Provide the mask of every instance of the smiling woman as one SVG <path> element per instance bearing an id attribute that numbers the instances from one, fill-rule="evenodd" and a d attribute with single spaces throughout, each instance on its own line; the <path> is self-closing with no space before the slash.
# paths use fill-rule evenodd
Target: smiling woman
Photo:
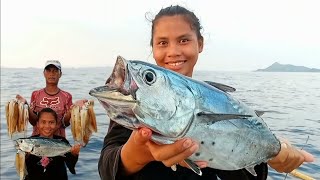
<path id="1" fill-rule="evenodd" d="M 270 166 L 280 172 L 289 172 L 298 167 L 304 162 L 309 162 L 313 160 L 312 155 L 292 147 L 285 147 L 286 143 L 280 144 L 279 140 L 271 133 L 262 121 L 252 123 L 262 128 L 265 133 L 257 133 L 249 138 L 239 138 L 240 133 L 231 138 L 226 134 L 227 140 L 222 140 L 220 146 L 217 139 L 212 142 L 199 141 L 208 137 L 202 132 L 197 130 L 194 137 L 190 134 L 185 134 L 189 129 L 192 133 L 192 125 L 188 126 L 186 122 L 192 117 L 200 118 L 207 115 L 205 110 L 212 113 L 206 120 L 217 121 L 232 118 L 241 119 L 250 116 L 254 119 L 262 119 L 252 110 L 245 111 L 238 101 L 229 97 L 213 95 L 207 97 L 201 96 L 194 98 L 198 94 L 189 92 L 188 87 L 178 88 L 186 84 L 190 85 L 190 81 L 182 80 L 175 84 L 160 75 L 151 68 L 136 67 L 133 65 L 144 62 L 121 62 L 119 57 L 113 74 L 104 87 L 99 89 L 104 89 L 119 90 L 126 95 L 131 94 L 131 98 L 139 101 L 138 105 L 132 107 L 125 102 L 121 101 L 112 106 L 107 102 L 112 100 L 103 97 L 106 93 L 97 94 L 106 101 L 102 103 L 107 110 L 111 120 L 99 161 L 99 172 L 102 179 L 187 179 L 239 179 L 252 179 L 263 180 L 267 178 L 268 170 L 267 161 Z M 166 68 L 186 76 L 192 77 L 195 65 L 202 50 L 204 41 L 200 32 L 201 28 L 199 20 L 194 13 L 179 5 L 171 6 L 161 9 L 152 22 L 151 41 L 153 56 L 160 69 Z M 233 147 L 246 142 L 253 137 L 271 137 L 264 144 L 263 150 L 271 149 L 270 154 L 266 156 L 262 155 L 252 158 L 255 163 L 235 167 L 231 157 L 258 155 L 252 150 L 258 150 L 257 153 L 261 153 L 255 145 L 243 147 L 254 149 L 239 151 Z M 200 109 L 201 105 L 195 104 L 193 99 L 203 99 L 206 103 L 213 96 L 217 99 L 213 100 L 218 105 L 210 110 L 208 105 L 204 105 L 204 113 L 196 113 L 188 108 Z M 235 128 L 233 132 L 241 131 L 242 127 L 252 132 L 251 125 L 237 125 L 233 122 L 228 124 L 230 129 Z M 155 138 L 160 132 L 164 132 L 172 141 L 168 143 Z M 222 153 L 209 157 L 202 156 L 206 146 L 213 147 L 213 151 L 208 150 L 208 154 L 213 153 Z M 178 164 L 183 167 L 173 168 L 177 173 L 166 167 L 174 167 Z M 124 106 L 124 112 L 119 108 L 114 108 L 120 104 Z M 131 72 L 138 71 L 137 75 L 130 77 Z M 215 131 L 212 131 L 209 137 L 216 137 Z M 179 110 L 178 105 L 185 107 L 185 111 Z M 122 125 L 130 127 L 126 130 L 119 122 L 126 122 Z M 182 125 L 178 128 L 174 128 L 173 123 Z M 156 93 L 155 99 L 150 98 L 152 93 Z M 143 119 L 147 120 L 140 124 L 136 122 Z M 123 73 L 123 69 L 128 69 L 130 73 Z M 166 86 L 175 89 L 165 91 Z M 168 72 L 162 71 L 168 76 L 173 71 Z M 132 131 L 131 124 L 138 129 Z M 250 141 L 260 144 L 258 139 Z M 176 101 L 178 96 L 184 96 L 180 100 Z M 227 98 L 230 105 L 224 104 Z M 229 149 L 222 149 L 226 146 L 232 147 Z M 224 108 L 231 111 L 226 112 L 222 110 Z M 143 75 L 141 79 L 135 76 Z M 119 81 L 113 78 L 119 76 Z M 160 118 L 166 119 L 161 123 Z M 226 89 L 218 86 L 222 91 Z M 178 118 L 172 120 L 176 114 Z M 244 162 L 240 159 L 235 162 Z M 130 82 L 125 82 L 127 77 Z M 189 159 L 196 160 L 192 163 Z M 131 84 L 136 85 L 132 89 Z M 146 113 L 145 109 L 151 109 Z M 143 82 L 148 85 L 142 86 Z M 158 82 L 163 82 L 160 86 Z M 222 132 L 227 131 L 223 128 Z M 265 159 L 258 158 L 263 156 Z M 194 89 L 202 89 L 198 87 Z"/>

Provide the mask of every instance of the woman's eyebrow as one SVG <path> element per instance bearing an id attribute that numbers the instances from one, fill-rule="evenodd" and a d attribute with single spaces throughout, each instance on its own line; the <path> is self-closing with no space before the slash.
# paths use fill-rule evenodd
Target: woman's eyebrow
<path id="1" fill-rule="evenodd" d="M 192 37 L 192 35 L 187 33 L 188 34 L 185 34 L 178 36 L 178 39 L 184 38 L 188 38 Z"/>
<path id="2" fill-rule="evenodd" d="M 159 40 L 167 40 L 169 38 L 165 37 L 157 37 L 154 39 Z"/>

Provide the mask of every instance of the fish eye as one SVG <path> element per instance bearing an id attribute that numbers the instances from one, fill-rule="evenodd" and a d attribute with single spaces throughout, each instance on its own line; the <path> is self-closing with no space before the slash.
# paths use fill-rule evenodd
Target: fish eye
<path id="1" fill-rule="evenodd" d="M 143 80 L 149 85 L 153 84 L 156 80 L 156 75 L 154 71 L 150 70 L 146 70 L 143 74 Z"/>

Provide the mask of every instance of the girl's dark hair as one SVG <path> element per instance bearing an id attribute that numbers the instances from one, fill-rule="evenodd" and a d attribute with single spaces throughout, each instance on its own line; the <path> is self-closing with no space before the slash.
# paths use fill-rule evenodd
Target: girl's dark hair
<path id="1" fill-rule="evenodd" d="M 53 109 L 49 108 L 43 108 L 38 114 L 38 120 L 39 120 L 42 114 L 45 113 L 49 113 L 53 115 L 57 123 L 57 117 L 58 119 L 57 114 Z"/>
<path id="2" fill-rule="evenodd" d="M 196 32 L 198 39 L 202 40 L 203 38 L 200 31 L 202 28 L 202 27 L 199 20 L 194 13 L 183 7 L 178 5 L 172 6 L 171 4 L 171 6 L 164 8 L 162 8 L 151 22 L 152 24 L 151 34 L 151 38 L 150 42 L 151 48 L 153 45 L 153 41 L 154 27 L 158 19 L 164 16 L 169 16 L 180 15 L 184 17 L 190 24 L 191 28 L 196 31 Z"/>

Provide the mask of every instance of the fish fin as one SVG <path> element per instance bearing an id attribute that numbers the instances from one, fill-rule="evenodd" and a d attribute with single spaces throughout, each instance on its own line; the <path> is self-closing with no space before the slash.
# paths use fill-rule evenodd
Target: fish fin
<path id="1" fill-rule="evenodd" d="M 255 110 L 256 115 L 260 117 L 266 112 L 264 111 Z"/>
<path id="2" fill-rule="evenodd" d="M 206 83 L 217 88 L 217 89 L 221 90 L 225 92 L 235 92 L 236 90 L 236 89 L 230 86 L 215 82 L 207 81 L 203 81 Z"/>
<path id="3" fill-rule="evenodd" d="M 185 159 L 184 161 L 191 170 L 200 176 L 202 176 L 202 172 L 199 166 L 191 160 L 189 159 Z"/>
<path id="4" fill-rule="evenodd" d="M 245 169 L 251 174 L 254 176 L 257 176 L 256 171 L 255 173 L 254 167 L 246 167 Z"/>
<path id="5" fill-rule="evenodd" d="M 219 121 L 235 119 L 246 119 L 252 117 L 251 115 L 235 114 L 222 114 L 210 113 L 204 112 L 200 112 L 196 115 L 199 117 L 203 117 L 202 119 L 205 121 L 209 123 L 209 122 L 214 123 Z"/>

